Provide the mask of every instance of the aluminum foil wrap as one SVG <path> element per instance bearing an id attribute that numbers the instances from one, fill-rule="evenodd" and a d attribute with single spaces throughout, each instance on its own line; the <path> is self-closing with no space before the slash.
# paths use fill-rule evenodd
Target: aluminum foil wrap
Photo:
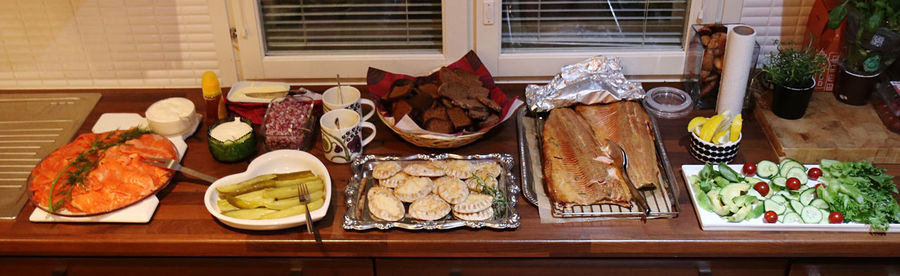
<path id="1" fill-rule="evenodd" d="M 526 98 L 528 106 L 532 111 L 541 112 L 549 111 L 555 108 L 565 107 L 577 104 L 587 104 L 608 103 L 625 100 L 634 100 L 641 99 L 646 95 L 640 83 L 627 80 L 622 72 L 623 68 L 618 58 L 599 56 L 595 56 L 579 63 L 563 66 L 560 73 L 551 80 L 548 84 L 543 86 L 533 85 L 526 86 Z"/>

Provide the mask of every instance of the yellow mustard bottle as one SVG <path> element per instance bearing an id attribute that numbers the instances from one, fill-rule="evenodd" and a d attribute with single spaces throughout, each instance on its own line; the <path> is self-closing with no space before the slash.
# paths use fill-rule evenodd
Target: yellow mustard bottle
<path id="1" fill-rule="evenodd" d="M 216 121 L 225 118 L 227 115 L 227 111 L 217 75 L 211 71 L 207 71 L 202 75 L 201 84 L 206 111 L 206 120 L 207 124 L 211 124 Z"/>

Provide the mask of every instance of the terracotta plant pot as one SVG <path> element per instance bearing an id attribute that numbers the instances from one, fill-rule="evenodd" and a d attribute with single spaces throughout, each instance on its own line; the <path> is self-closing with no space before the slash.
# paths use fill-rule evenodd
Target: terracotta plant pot
<path id="1" fill-rule="evenodd" d="M 793 120 L 802 118 L 805 114 L 815 87 L 815 79 L 811 77 L 811 85 L 803 88 L 796 88 L 783 86 L 778 84 L 774 85 L 772 101 L 772 110 L 774 114 L 782 118 Z"/>
<path id="2" fill-rule="evenodd" d="M 853 105 L 863 105 L 867 104 L 875 88 L 880 72 L 868 75 L 852 72 L 845 67 L 843 62 L 839 62 L 840 69 L 841 69 L 835 80 L 835 86 L 833 92 L 834 95 L 837 100 L 846 104 Z"/>

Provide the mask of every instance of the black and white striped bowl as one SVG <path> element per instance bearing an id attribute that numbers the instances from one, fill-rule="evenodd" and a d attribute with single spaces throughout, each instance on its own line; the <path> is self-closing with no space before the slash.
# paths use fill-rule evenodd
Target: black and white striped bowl
<path id="1" fill-rule="evenodd" d="M 716 144 L 701 140 L 695 133 L 691 132 L 691 137 L 690 152 L 693 157 L 698 160 L 707 163 L 727 163 L 733 161 L 738 151 L 742 139 L 742 135 L 734 142 L 730 142 L 722 144 Z"/>

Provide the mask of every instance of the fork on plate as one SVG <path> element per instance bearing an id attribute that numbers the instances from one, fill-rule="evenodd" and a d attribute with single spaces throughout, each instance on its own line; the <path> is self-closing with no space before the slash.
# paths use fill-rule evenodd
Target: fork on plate
<path id="1" fill-rule="evenodd" d="M 301 204 L 303 204 L 305 208 L 306 224 L 307 229 L 308 233 L 312 234 L 316 231 L 312 225 L 312 221 L 308 204 L 310 203 L 310 196 L 307 185 L 306 183 L 298 184 L 298 198 Z"/>
<path id="2" fill-rule="evenodd" d="M 143 162 L 151 165 L 168 169 L 173 170 L 179 171 L 185 174 L 201 179 L 210 183 L 216 182 L 219 178 L 214 177 L 186 167 L 184 167 L 175 160 L 171 159 L 163 158 L 146 157 L 142 159 Z"/>

